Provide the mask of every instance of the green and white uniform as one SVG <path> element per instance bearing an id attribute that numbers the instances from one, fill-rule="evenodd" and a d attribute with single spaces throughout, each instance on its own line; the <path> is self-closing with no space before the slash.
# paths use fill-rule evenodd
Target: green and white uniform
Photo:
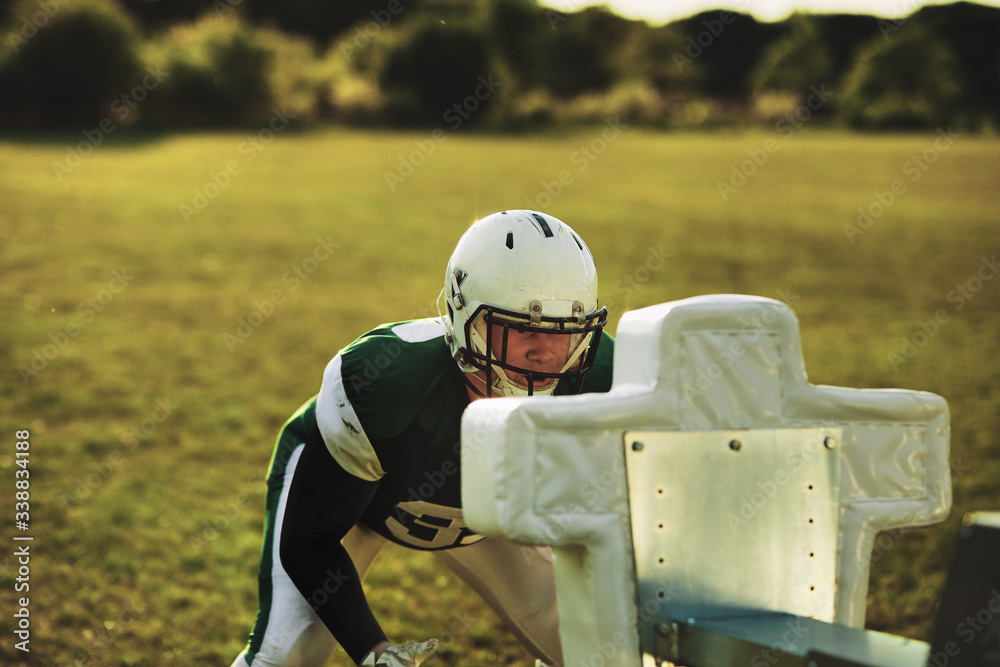
<path id="1" fill-rule="evenodd" d="M 469 530 L 461 519 L 460 476 L 460 419 L 469 402 L 462 374 L 457 370 L 443 339 L 444 327 L 438 319 L 426 319 L 379 327 L 348 346 L 328 365 L 316 404 L 316 421 L 327 448 L 342 468 L 359 478 L 381 482 L 361 521 L 387 539 L 417 549 L 444 549 L 470 544 L 482 538 Z M 610 388 L 612 345 L 607 334 L 598 349 L 598 360 L 585 377 L 583 391 L 606 391 Z"/>
<path id="2" fill-rule="evenodd" d="M 261 607 L 249 646 L 233 665 L 322 664 L 335 646 L 331 632 L 358 661 L 348 634 L 369 631 L 370 623 L 359 621 L 349 629 L 338 619 L 369 614 L 364 597 L 359 601 L 346 591 L 353 572 L 328 571 L 331 576 L 305 584 L 295 573 L 303 568 L 283 562 L 281 544 L 296 538 L 281 531 L 302 529 L 303 523 L 325 521 L 347 534 L 340 539 L 361 579 L 386 540 L 411 548 L 436 551 L 442 560 L 491 604 L 538 656 L 558 663 L 557 619 L 550 561 L 546 558 L 524 557 L 525 547 L 474 534 L 464 523 L 461 510 L 460 421 L 469 401 L 465 381 L 446 344 L 444 324 L 437 318 L 382 325 L 342 349 L 327 366 L 319 393 L 296 412 L 281 431 L 271 465 L 260 582 Z M 613 338 L 603 332 L 593 366 L 584 377 L 582 392 L 603 392 L 611 389 Z M 311 478 L 313 485 L 324 486 L 317 474 L 320 465 L 329 465 L 333 475 L 329 488 L 309 495 L 292 490 Z M 302 505 L 301 496 L 321 505 L 305 519 L 284 510 Z M 314 458 L 322 447 L 330 454 L 334 462 Z M 312 461 L 306 470 L 296 471 L 302 457 Z M 323 572 L 324 563 L 318 560 L 309 566 Z M 566 394 L 567 388 L 560 383 L 554 394 Z M 345 498 L 345 493 L 356 487 L 358 494 Z"/>

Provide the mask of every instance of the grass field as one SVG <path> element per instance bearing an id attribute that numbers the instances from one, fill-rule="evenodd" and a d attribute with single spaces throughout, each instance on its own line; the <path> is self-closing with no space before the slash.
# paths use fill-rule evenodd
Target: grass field
<path id="1" fill-rule="evenodd" d="M 1000 363 L 1000 283 L 987 268 L 1000 250 L 1000 138 L 926 135 L 866 136 L 825 132 L 665 134 L 607 126 L 539 136 L 434 136 L 430 133 L 288 132 L 269 137 L 247 132 L 110 138 L 84 156 L 66 155 L 83 135 L 0 140 L 0 368 L 0 490 L 6 546 L 0 556 L 1 664 L 76 665 L 227 665 L 242 648 L 256 612 L 255 582 L 266 469 L 274 437 L 285 418 L 318 389 L 323 367 L 338 348 L 379 322 L 432 315 L 447 259 L 463 228 L 489 211 L 535 205 L 569 222 L 588 240 L 599 266 L 603 300 L 612 305 L 611 332 L 624 310 L 704 293 L 736 292 L 786 298 L 799 316 L 807 371 L 814 384 L 921 389 L 942 394 L 951 404 L 954 509 L 942 526 L 886 537 L 872 573 L 867 626 L 925 640 L 964 511 L 1000 508 Z M 427 555 L 389 548 L 369 575 L 370 599 L 389 636 L 403 640 L 450 634 L 431 665 L 530 664 L 527 655 L 487 609 Z M 30 429 L 30 531 L 30 658 L 13 647 L 14 582 L 15 431 Z M 653 253 L 672 254 L 652 273 L 643 268 Z M 933 336 L 919 335 L 937 315 L 944 314 Z"/>

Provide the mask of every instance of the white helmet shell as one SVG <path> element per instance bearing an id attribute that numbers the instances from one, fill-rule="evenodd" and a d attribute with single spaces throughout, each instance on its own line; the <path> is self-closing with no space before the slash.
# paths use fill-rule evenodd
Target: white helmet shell
<path id="1" fill-rule="evenodd" d="M 591 252 L 579 235 L 561 220 L 540 212 L 525 210 L 511 210 L 493 214 L 474 223 L 460 239 L 448 264 L 442 296 L 447 308 L 445 319 L 451 351 L 460 368 L 467 373 L 487 371 L 487 395 L 525 395 L 551 393 L 559 379 L 570 376 L 580 380 L 592 361 L 606 316 L 606 309 L 599 308 L 597 272 Z M 507 328 L 573 335 L 570 359 L 562 371 L 555 373 L 524 372 L 493 355 L 488 339 L 490 329 L 484 322 L 504 325 L 504 341 Z M 528 377 L 527 385 L 511 380 L 505 370 Z"/>

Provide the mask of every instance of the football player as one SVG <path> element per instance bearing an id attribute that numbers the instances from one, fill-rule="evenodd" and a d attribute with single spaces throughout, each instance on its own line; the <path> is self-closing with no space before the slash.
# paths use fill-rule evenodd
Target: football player
<path id="1" fill-rule="evenodd" d="M 437 641 L 394 643 L 387 638 L 367 603 L 361 582 L 380 550 L 390 541 L 409 548 L 431 550 L 494 609 L 535 657 L 555 665 L 562 665 L 553 571 L 548 550 L 538 549 L 539 558 L 524 556 L 524 546 L 476 534 L 462 521 L 460 474 L 462 413 L 471 401 L 498 396 L 558 395 L 610 390 L 613 338 L 603 331 L 608 311 L 599 305 L 597 273 L 590 250 L 574 229 L 548 214 L 511 209 L 475 222 L 460 239 L 447 266 L 440 317 L 381 325 L 342 349 L 327 365 L 319 392 L 288 419 L 279 436 L 270 466 L 259 583 L 259 610 L 250 641 L 232 667 L 324 665 L 338 643 L 357 665 L 416 666 L 433 651 Z"/>

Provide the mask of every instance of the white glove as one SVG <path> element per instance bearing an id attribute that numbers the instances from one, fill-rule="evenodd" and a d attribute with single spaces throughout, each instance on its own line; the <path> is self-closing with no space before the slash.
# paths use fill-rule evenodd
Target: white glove
<path id="1" fill-rule="evenodd" d="M 401 645 L 389 645 L 382 650 L 378 646 L 362 660 L 361 667 L 416 667 L 434 651 L 438 643 L 438 639 L 431 639 L 423 643 L 407 642 Z"/>

